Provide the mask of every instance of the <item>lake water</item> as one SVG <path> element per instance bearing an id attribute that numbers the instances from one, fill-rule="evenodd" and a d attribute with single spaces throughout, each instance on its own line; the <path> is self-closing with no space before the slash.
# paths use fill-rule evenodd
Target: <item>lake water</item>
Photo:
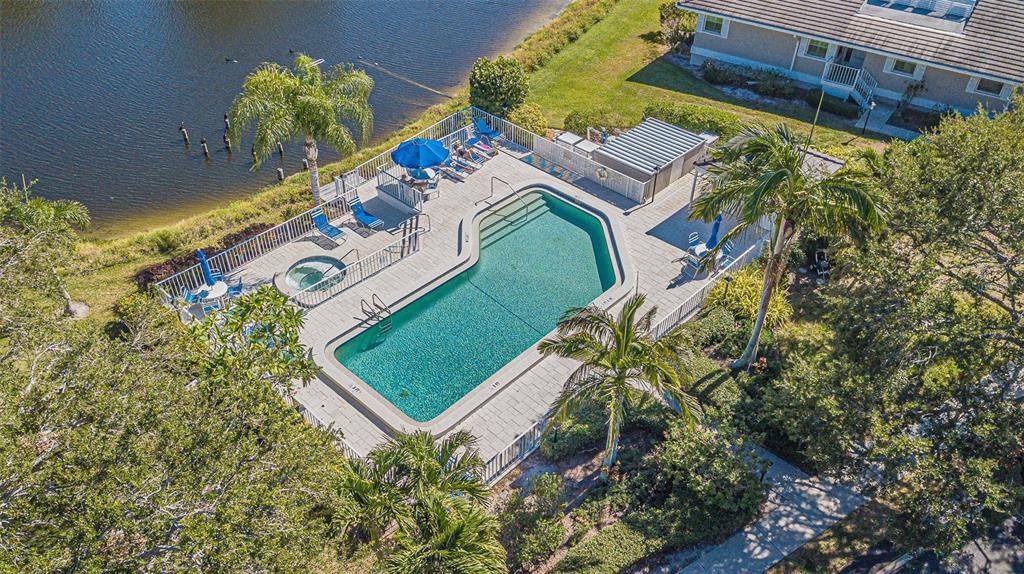
<path id="1" fill-rule="evenodd" d="M 505 52 L 559 11 L 567 0 L 429 2 L 412 0 L 328 2 L 175 1 L 171 2 L 33 2 L 0 0 L 0 176 L 20 181 L 21 176 L 39 180 L 35 191 L 47 197 L 76 199 L 90 208 L 96 233 L 114 234 L 148 224 L 169 222 L 245 195 L 275 180 L 277 166 L 289 174 L 301 170 L 301 144 L 286 145 L 284 160 L 270 158 L 257 173 L 250 172 L 249 143 L 232 155 L 222 148 L 223 115 L 239 90 L 245 75 L 262 62 L 291 63 L 293 49 L 326 60 L 327 64 L 350 61 L 365 69 L 377 82 L 370 102 L 375 112 L 374 140 L 380 139 L 444 97 L 399 78 L 404 78 L 449 94 L 463 83 L 475 58 Z M 184 121 L 193 144 L 186 149 L 177 128 Z M 321 163 L 338 159 L 333 150 L 321 148 Z M 199 141 L 208 138 L 211 158 L 204 159 Z"/>

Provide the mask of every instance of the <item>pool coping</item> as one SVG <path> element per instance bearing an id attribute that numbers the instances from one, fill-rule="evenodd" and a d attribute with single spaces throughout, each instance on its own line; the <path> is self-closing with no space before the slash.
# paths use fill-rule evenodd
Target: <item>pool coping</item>
<path id="1" fill-rule="evenodd" d="M 415 421 L 360 378 L 345 367 L 335 358 L 333 350 L 372 326 L 363 321 L 312 349 L 313 358 L 320 367 L 322 380 L 337 392 L 350 399 L 353 405 L 388 432 L 428 431 L 436 436 L 443 435 L 498 395 L 506 388 L 545 359 L 533 344 L 429 421 Z M 616 279 L 610 287 L 589 303 L 608 309 L 628 295 L 633 287 L 626 282 L 633 272 L 632 261 L 621 242 L 625 235 L 616 220 L 589 202 L 587 193 L 573 188 L 565 189 L 540 179 L 520 181 L 514 192 L 498 195 L 468 206 L 458 225 L 458 261 L 446 271 L 415 286 L 388 305 L 396 312 L 476 264 L 480 255 L 480 225 L 485 216 L 515 201 L 517 193 L 535 189 L 548 193 L 593 216 L 601 223 Z M 553 335 L 553 330 L 540 339 Z M 560 380 L 555 383 L 560 386 L 565 382 Z"/>
<path id="2" fill-rule="evenodd" d="M 272 279 L 272 283 L 276 289 L 290 299 L 296 295 L 304 292 L 305 290 L 291 286 L 287 281 L 287 275 L 289 271 L 300 263 L 307 260 L 316 258 L 329 259 L 340 264 L 344 270 L 349 264 L 345 262 L 341 258 L 330 255 L 324 255 L 319 246 L 313 244 L 304 248 L 303 251 L 307 251 L 312 254 L 303 256 L 291 263 L 285 271 L 281 272 L 275 273 Z"/>

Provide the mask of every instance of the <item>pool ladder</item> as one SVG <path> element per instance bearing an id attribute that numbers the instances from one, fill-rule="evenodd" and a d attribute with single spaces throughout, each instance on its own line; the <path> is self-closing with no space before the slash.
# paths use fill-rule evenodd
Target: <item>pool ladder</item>
<path id="1" fill-rule="evenodd" d="M 392 312 L 389 306 L 384 303 L 375 292 L 368 303 L 367 299 L 362 299 L 360 303 L 362 311 L 368 320 L 374 324 L 378 325 L 378 335 L 385 335 L 392 329 Z"/>

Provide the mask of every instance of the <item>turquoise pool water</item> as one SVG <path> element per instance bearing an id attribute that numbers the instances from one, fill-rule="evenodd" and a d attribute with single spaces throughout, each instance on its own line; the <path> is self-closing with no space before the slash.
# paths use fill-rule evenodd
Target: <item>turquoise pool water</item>
<path id="1" fill-rule="evenodd" d="M 502 367 L 548 334 L 568 307 L 587 305 L 615 283 L 615 274 L 602 226 L 595 217 L 543 191 L 522 194 L 530 210 L 517 201 L 489 215 L 481 222 L 480 257 L 476 264 L 394 313 L 392 329 L 384 334 L 376 325 L 334 350 L 336 359 L 412 419 L 422 423 L 434 418 Z"/>

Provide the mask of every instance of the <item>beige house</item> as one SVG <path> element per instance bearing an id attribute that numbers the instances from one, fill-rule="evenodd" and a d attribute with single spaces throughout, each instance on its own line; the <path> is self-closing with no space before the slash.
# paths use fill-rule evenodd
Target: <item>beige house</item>
<path id="1" fill-rule="evenodd" d="M 929 109 L 952 107 L 970 114 L 980 104 L 993 111 L 1005 108 L 1014 88 L 1024 82 L 1024 0 L 679 0 L 677 6 L 699 14 L 690 61 L 697 65 L 709 59 L 776 71 L 796 80 L 819 86 L 832 95 L 851 98 L 864 106 L 870 101 L 899 101 L 912 85 L 918 84 L 912 104 Z"/>

